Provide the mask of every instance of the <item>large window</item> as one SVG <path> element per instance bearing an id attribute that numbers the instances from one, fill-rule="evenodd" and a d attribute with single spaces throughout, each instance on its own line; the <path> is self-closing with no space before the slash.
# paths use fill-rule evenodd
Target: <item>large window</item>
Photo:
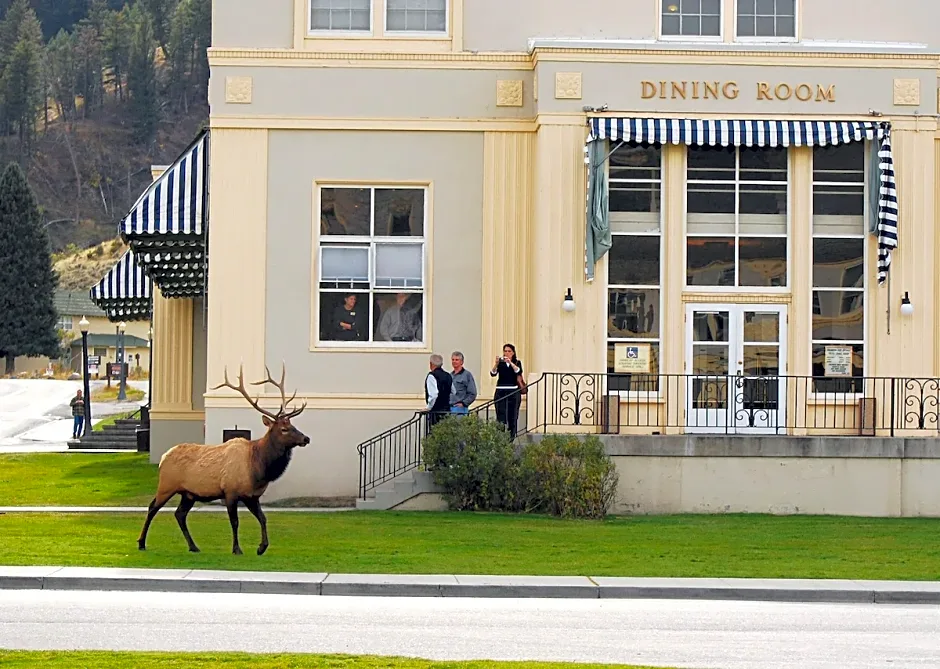
<path id="1" fill-rule="evenodd" d="M 787 222 L 788 218 L 788 158 L 786 149 L 717 147 L 690 147 L 688 154 L 687 217 L 687 285 L 699 287 L 754 287 L 765 288 L 786 287 L 788 282 Z"/>
<path id="2" fill-rule="evenodd" d="M 796 35 L 796 0 L 737 0 L 737 36 L 745 38 L 793 39 Z"/>
<path id="3" fill-rule="evenodd" d="M 311 22 L 310 27 L 312 31 L 342 31 L 367 32 L 371 30 L 372 0 L 310 0 Z"/>
<path id="4" fill-rule="evenodd" d="M 609 252 L 608 273 L 608 373 L 615 373 L 616 347 L 636 346 L 638 363 L 642 369 L 634 373 L 618 373 L 610 379 L 611 390 L 658 391 L 661 319 L 661 223 L 662 183 L 661 150 L 657 147 L 622 145 L 611 154 L 609 162 L 609 189 L 610 219 L 613 245 Z"/>
<path id="5" fill-rule="evenodd" d="M 386 0 L 386 32 L 447 32 L 447 0 Z"/>
<path id="6" fill-rule="evenodd" d="M 837 146 L 815 147 L 813 154 L 813 268 L 812 343 L 812 374 L 816 377 L 815 390 L 822 392 L 860 391 L 860 382 L 845 376 L 861 377 L 864 373 L 865 310 L 864 305 L 866 282 L 865 259 L 865 149 L 862 141 Z"/>
<path id="7" fill-rule="evenodd" d="M 59 330 L 71 331 L 73 328 L 73 317 L 70 315 L 60 315 L 57 321 L 56 325 L 56 329 Z"/>
<path id="8" fill-rule="evenodd" d="M 319 342 L 357 345 L 373 343 L 398 347 L 414 346 L 425 342 L 424 317 L 426 189 L 409 187 L 324 187 L 320 189 L 319 300 Z"/>
<path id="9" fill-rule="evenodd" d="M 717 38 L 721 36 L 721 5 L 723 0 L 662 0 L 662 17 L 661 34 L 665 37 L 681 36 L 686 37 L 700 37 Z"/>

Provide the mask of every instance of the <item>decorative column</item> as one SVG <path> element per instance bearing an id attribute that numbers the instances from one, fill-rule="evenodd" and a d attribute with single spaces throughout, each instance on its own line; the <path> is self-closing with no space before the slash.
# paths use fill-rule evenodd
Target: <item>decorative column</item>
<path id="1" fill-rule="evenodd" d="M 794 147 L 789 149 L 790 161 L 790 210 L 788 235 L 790 240 L 789 277 L 791 300 L 788 307 L 787 352 L 787 366 L 781 373 L 793 377 L 808 377 L 812 375 L 812 269 L 813 265 L 812 218 L 812 147 Z M 806 423 L 809 409 L 806 405 L 812 392 L 811 382 L 805 378 L 793 378 L 787 384 L 786 400 L 787 404 L 788 434 L 801 436 L 807 433 L 806 427 L 796 428 L 798 423 Z"/>
<path id="2" fill-rule="evenodd" d="M 170 414 L 192 413 L 192 343 L 193 303 L 191 299 L 177 298 L 164 298 L 158 287 L 153 287 L 153 307 L 154 338 L 156 345 L 153 351 L 153 368 L 151 372 L 153 379 L 153 392 L 151 420 L 169 419 L 178 417 Z"/>

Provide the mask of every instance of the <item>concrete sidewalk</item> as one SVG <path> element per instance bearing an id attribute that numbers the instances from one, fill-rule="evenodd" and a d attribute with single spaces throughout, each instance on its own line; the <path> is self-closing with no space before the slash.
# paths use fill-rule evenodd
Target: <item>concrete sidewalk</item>
<path id="1" fill-rule="evenodd" d="M 690 579 L 603 577 L 547 577 L 525 576 L 342 574 L 172 569 L 142 569 L 63 567 L 0 567 L 0 589 L 101 590 L 179 592 L 282 594 L 340 596 L 614 599 L 676 599 L 806 603 L 831 603 L 940 604 L 940 582 L 759 579 Z"/>
<path id="2" fill-rule="evenodd" d="M 77 514 L 92 513 L 133 513 L 146 515 L 149 507 L 80 506 L 51 507 L 47 506 L 0 506 L 0 514 L 9 513 L 73 513 Z M 283 512 L 306 513 L 325 513 L 330 512 L 353 511 L 356 507 L 330 507 L 320 508 L 316 507 L 304 508 L 282 507 L 271 507 L 262 505 L 265 513 Z M 213 504 L 194 507 L 190 513 L 205 512 L 228 512 L 224 505 L 213 503 Z M 175 512 L 179 499 L 175 499 L 160 509 L 160 513 Z M 243 505 L 239 505 L 239 512 L 247 513 L 247 509 Z"/>

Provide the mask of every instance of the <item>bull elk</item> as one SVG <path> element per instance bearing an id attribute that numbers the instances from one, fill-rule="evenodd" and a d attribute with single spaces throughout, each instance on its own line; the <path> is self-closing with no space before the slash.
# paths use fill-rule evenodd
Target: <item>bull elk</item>
<path id="1" fill-rule="evenodd" d="M 267 378 L 251 385 L 271 384 L 280 390 L 281 406 L 276 414 L 261 408 L 246 390 L 240 365 L 237 387 L 229 382 L 226 367 L 223 382 L 212 390 L 227 387 L 238 392 L 261 414 L 267 432 L 257 440 L 235 438 L 218 445 L 178 444 L 167 451 L 160 460 L 157 493 L 149 505 L 147 517 L 138 540 L 139 550 L 145 550 L 146 538 L 151 522 L 159 510 L 177 493 L 182 497 L 175 516 L 191 552 L 200 552 L 187 528 L 187 516 L 195 503 L 223 500 L 226 505 L 233 535 L 233 554 L 242 555 L 238 539 L 238 503 L 242 502 L 261 526 L 261 541 L 256 553 L 261 556 L 269 546 L 265 516 L 261 508 L 260 499 L 270 483 L 282 476 L 291 460 L 293 447 L 309 445 L 310 439 L 290 423 L 306 408 L 306 402 L 297 410 L 288 410 L 288 406 L 296 397 L 296 392 L 288 401 L 284 387 L 285 370 L 282 364 L 281 383 L 274 381 L 266 365 Z"/>

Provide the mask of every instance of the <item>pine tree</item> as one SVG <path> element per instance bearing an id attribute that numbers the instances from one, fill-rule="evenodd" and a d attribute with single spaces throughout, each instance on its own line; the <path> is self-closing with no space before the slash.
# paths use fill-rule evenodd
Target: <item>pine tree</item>
<path id="1" fill-rule="evenodd" d="M 53 270 L 48 237 L 42 226 L 41 214 L 25 175 L 17 163 L 10 163 L 0 178 L 0 357 L 6 358 L 5 371 L 7 375 L 13 375 L 15 357 L 24 355 L 30 357 L 58 355 L 59 345 L 56 329 L 57 316 L 53 303 L 53 299 L 57 278 Z"/>
<path id="2" fill-rule="evenodd" d="M 29 9 L 19 24 L 18 38 L 6 61 L 6 66 L 3 73 L 2 86 L 7 121 L 17 125 L 20 141 L 20 155 L 24 155 L 35 129 L 35 124 L 42 101 L 44 86 L 42 64 L 42 35 L 41 28 L 33 10 Z"/>
<path id="3" fill-rule="evenodd" d="M 158 118 L 158 106 L 156 72 L 154 60 L 155 41 L 150 16 L 146 11 L 135 5 L 134 17 L 134 35 L 131 48 L 128 71 L 128 87 L 130 95 L 130 107 L 135 137 L 139 143 L 146 144 L 152 141 L 156 133 Z"/>

